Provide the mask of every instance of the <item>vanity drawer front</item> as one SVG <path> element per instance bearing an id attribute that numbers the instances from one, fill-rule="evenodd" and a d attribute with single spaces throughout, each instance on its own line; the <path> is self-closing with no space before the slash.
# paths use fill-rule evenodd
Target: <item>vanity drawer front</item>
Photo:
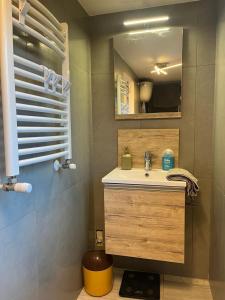
<path id="1" fill-rule="evenodd" d="M 184 263 L 185 218 L 185 195 L 184 191 L 152 190 L 122 189 L 105 188 L 104 194 L 105 214 L 105 234 L 106 252 L 110 254 L 171 262 Z"/>

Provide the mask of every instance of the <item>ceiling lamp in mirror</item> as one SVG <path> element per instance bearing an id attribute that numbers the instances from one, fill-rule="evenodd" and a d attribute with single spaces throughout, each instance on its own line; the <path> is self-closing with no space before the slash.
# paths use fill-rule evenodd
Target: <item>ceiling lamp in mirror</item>
<path id="1" fill-rule="evenodd" d="M 124 26 L 129 26 L 145 24 L 153 23 L 164 22 L 168 21 L 170 19 L 169 16 L 159 16 L 161 17 L 146 18 L 130 20 L 123 22 Z"/>
<path id="2" fill-rule="evenodd" d="M 159 34 L 170 31 L 170 28 L 168 27 L 163 27 L 161 28 L 147 29 L 141 30 L 131 31 L 127 33 L 130 35 L 137 35 L 150 33 L 153 34 Z"/>
<path id="3" fill-rule="evenodd" d="M 164 75 L 168 75 L 168 74 L 164 69 L 167 65 L 167 63 L 163 64 L 156 64 L 154 68 L 154 71 L 150 72 L 153 74 L 153 73 L 157 73 L 157 75 L 162 75 L 160 74 Z"/>
<path id="4" fill-rule="evenodd" d="M 169 63 L 159 63 L 161 64 L 156 64 L 154 68 L 155 69 L 151 71 L 151 74 L 157 73 L 155 74 L 160 75 L 168 75 L 167 69 L 168 70 L 181 67 L 182 65 L 182 63 L 171 65 L 169 67 Z"/>

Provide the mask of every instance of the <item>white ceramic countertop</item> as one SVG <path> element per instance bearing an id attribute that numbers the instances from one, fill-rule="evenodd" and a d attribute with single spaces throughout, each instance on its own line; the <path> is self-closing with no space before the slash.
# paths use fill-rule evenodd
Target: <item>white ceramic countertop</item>
<path id="1" fill-rule="evenodd" d="M 148 172 L 150 176 L 145 176 L 146 172 L 144 169 L 140 169 L 134 168 L 131 170 L 121 170 L 120 168 L 116 168 L 111 172 L 101 179 L 104 184 L 119 184 L 134 185 L 155 186 L 169 187 L 176 188 L 181 188 L 185 189 L 186 185 L 186 183 L 181 181 L 169 181 L 166 177 L 168 172 L 160 169 L 154 169 Z"/>

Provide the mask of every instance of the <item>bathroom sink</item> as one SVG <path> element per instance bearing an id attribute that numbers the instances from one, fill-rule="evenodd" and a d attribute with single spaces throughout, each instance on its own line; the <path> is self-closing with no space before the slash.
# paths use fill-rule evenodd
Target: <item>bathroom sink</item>
<path id="1" fill-rule="evenodd" d="M 121 170 L 121 168 L 115 168 L 115 169 L 103 178 L 102 181 L 105 184 L 117 184 L 134 185 L 155 186 L 168 187 L 181 188 L 185 189 L 186 185 L 186 183 L 185 182 L 175 181 L 169 181 L 166 177 L 168 172 L 160 169 L 154 169 L 148 172 L 147 172 L 143 169 L 133 168 L 135 169 L 129 170 Z M 146 173 L 148 173 L 148 176 L 146 176 Z"/>

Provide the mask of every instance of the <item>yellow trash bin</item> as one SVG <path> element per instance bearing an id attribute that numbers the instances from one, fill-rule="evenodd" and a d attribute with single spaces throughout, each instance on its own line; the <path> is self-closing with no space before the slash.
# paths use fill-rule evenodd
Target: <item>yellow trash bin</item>
<path id="1" fill-rule="evenodd" d="M 83 268 L 84 286 L 85 290 L 89 295 L 99 297 L 103 296 L 107 294 L 112 290 L 113 284 L 113 273 L 112 266 L 113 260 L 111 255 L 105 254 L 105 251 L 90 251 L 85 254 L 83 261 Z"/>

